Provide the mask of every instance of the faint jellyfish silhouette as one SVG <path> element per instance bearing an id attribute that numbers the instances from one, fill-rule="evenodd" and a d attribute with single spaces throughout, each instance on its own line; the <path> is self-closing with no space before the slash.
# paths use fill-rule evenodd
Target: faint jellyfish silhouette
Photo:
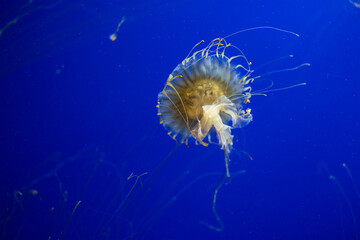
<path id="1" fill-rule="evenodd" d="M 109 38 L 111 41 L 115 41 L 117 39 L 117 35 L 120 27 L 126 19 L 125 16 L 123 16 L 117 27 L 115 32 L 109 36 Z"/>
<path id="2" fill-rule="evenodd" d="M 358 0 L 349 0 L 350 3 L 357 8 L 360 8 L 360 1 Z"/>
<path id="3" fill-rule="evenodd" d="M 353 224 L 353 228 L 354 238 L 357 240 L 359 239 L 358 227 L 356 214 L 355 213 L 352 202 L 349 197 L 344 188 L 337 178 L 333 175 L 329 175 L 329 179 L 333 181 L 337 187 L 340 192 L 340 194 L 345 201 L 350 213 L 352 222 Z M 355 188 L 355 193 L 359 201 L 360 199 L 360 193 L 358 189 L 357 185 L 350 170 L 347 165 L 344 162 L 342 165 L 345 169 L 352 183 L 354 190 Z M 338 200 L 340 205 L 340 197 Z"/>
<path id="4" fill-rule="evenodd" d="M 20 20 L 28 15 L 43 9 L 50 9 L 56 6 L 63 1 L 61 0 L 55 1 L 55 2 L 51 4 L 47 3 L 42 5 L 41 2 L 42 1 L 38 1 L 28 0 L 28 2 L 22 6 L 19 10 L 19 14 L 14 18 L 8 22 L 1 28 L 0 29 L 0 38 L 4 31 L 5 31 L 11 26 L 15 24 Z"/>

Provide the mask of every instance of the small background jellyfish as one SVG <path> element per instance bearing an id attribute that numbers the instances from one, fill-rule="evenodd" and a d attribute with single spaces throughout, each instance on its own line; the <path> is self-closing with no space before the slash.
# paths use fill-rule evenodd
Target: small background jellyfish
<path id="1" fill-rule="evenodd" d="M 115 41 L 117 38 L 118 32 L 121 26 L 124 22 L 126 19 L 126 18 L 124 15 L 121 20 L 118 24 L 116 29 L 115 32 L 110 35 L 109 38 L 111 41 Z"/>

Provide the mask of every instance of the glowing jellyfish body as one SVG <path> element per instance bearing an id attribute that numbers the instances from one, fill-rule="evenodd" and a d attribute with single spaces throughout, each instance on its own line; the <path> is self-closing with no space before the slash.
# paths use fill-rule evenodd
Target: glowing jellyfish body
<path id="1" fill-rule="evenodd" d="M 173 71 L 169 76 L 163 89 L 158 96 L 158 114 L 160 117 L 160 122 L 168 132 L 168 135 L 178 142 L 188 144 L 188 139 L 192 137 L 202 145 L 207 146 L 206 137 L 208 137 L 208 142 L 212 143 L 210 137 L 213 131 L 217 135 L 218 143 L 225 152 L 226 175 L 229 176 L 228 165 L 228 156 L 231 150 L 233 143 L 233 136 L 230 129 L 244 127 L 252 121 L 252 116 L 248 107 L 245 111 L 244 105 L 249 102 L 251 95 L 251 87 L 248 85 L 253 81 L 249 77 L 251 72 L 250 68 L 250 64 L 239 49 L 239 55 L 231 57 L 225 56 L 225 50 L 232 46 L 226 43 L 225 39 L 217 38 L 210 42 L 206 47 L 187 56 Z M 241 59 L 244 64 L 232 64 L 233 59 Z M 203 41 L 193 47 L 197 47 Z"/>
<path id="2" fill-rule="evenodd" d="M 126 19 L 125 16 L 123 16 L 120 22 L 119 22 L 115 32 L 109 36 L 109 38 L 111 41 L 115 41 L 117 38 L 117 36 L 119 29 Z"/>

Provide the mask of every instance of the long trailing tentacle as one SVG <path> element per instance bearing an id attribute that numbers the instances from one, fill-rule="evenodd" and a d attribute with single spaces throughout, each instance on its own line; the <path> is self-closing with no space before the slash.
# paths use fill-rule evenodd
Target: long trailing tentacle
<path id="1" fill-rule="evenodd" d="M 211 224 L 201 221 L 200 224 L 202 224 L 209 228 L 209 229 L 220 232 L 224 230 L 224 225 L 216 210 L 216 203 L 218 191 L 220 190 L 224 183 L 227 176 L 226 174 L 227 170 L 225 169 L 222 176 L 219 181 L 214 192 L 212 206 L 212 211 L 218 224 L 218 226 L 215 226 Z"/>

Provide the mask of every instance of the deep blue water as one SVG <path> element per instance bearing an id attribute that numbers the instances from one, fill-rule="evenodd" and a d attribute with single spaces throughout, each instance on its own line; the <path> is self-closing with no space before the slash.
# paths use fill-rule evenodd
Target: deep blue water
<path id="1" fill-rule="evenodd" d="M 3 30 L 0 36 L 0 235 L 1 239 L 270 239 L 360 239 L 360 162 L 360 56 L 360 10 L 346 0 L 314 1 L 188 1 L 112 1 L 26 0 L 0 3 L 0 26 Z M 269 29 L 254 30 L 231 36 L 228 41 L 240 48 L 251 62 L 254 76 L 309 63 L 310 67 L 268 75 L 254 83 L 254 89 L 264 87 L 272 80 L 274 89 L 306 82 L 305 86 L 270 93 L 266 96 L 252 96 L 250 105 L 254 119 L 246 128 L 235 130 L 235 148 L 248 153 L 253 160 L 243 154 L 232 154 L 229 168 L 232 175 L 218 192 L 216 210 L 224 225 L 223 232 L 212 231 L 200 222 L 218 225 L 211 209 L 214 192 L 224 168 L 224 156 L 218 146 L 203 147 L 193 144 L 177 146 L 159 123 L 156 106 L 158 95 L 172 70 L 184 59 L 192 47 L 202 39 L 207 43 L 217 37 L 223 37 L 237 31 L 258 26 L 272 26 L 296 32 L 300 37 Z M 124 15 L 126 20 L 119 29 L 116 41 L 108 39 Z M 273 61 L 291 54 L 295 57 Z M 347 164 L 353 179 L 344 167 L 343 163 Z"/>

